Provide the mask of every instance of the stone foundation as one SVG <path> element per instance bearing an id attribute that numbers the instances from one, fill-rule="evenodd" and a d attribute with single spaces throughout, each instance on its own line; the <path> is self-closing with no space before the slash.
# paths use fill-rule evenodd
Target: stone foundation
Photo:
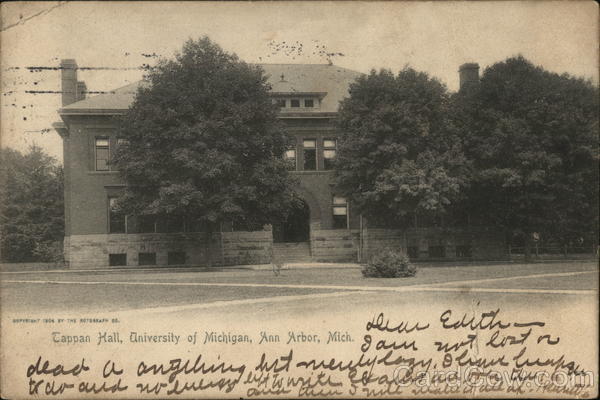
<path id="1" fill-rule="evenodd" d="M 273 251 L 273 239 L 271 230 L 250 232 L 215 232 L 207 245 L 206 233 L 132 234 L 76 235 L 65 238 L 65 259 L 70 269 L 106 268 L 110 266 L 111 255 L 126 264 L 112 266 L 138 267 L 175 265 L 202 266 L 213 266 L 267 264 L 271 262 Z M 364 228 L 362 233 L 358 230 L 333 230 L 311 229 L 310 248 L 312 262 L 365 262 L 370 256 L 387 248 L 403 250 L 415 261 L 456 260 L 507 260 L 508 256 L 503 237 L 491 229 L 479 228 L 456 229 L 429 228 L 398 230 Z M 145 262 L 140 262 L 140 253 L 145 253 Z M 148 259 L 155 262 L 149 264 Z"/>
<path id="2" fill-rule="evenodd" d="M 254 264 L 269 263 L 271 256 L 272 237 L 270 231 L 258 232 L 218 232 L 213 234 L 211 242 L 207 247 L 206 233 L 115 234 L 93 235 L 74 235 L 65 240 L 65 254 L 70 269 L 85 269 L 110 267 L 110 255 L 119 255 L 126 254 L 126 264 L 117 266 L 135 267 L 162 266 L 170 265 L 175 266 L 187 265 L 192 266 Z M 139 257 L 140 253 L 154 254 L 155 264 L 141 263 Z"/>
<path id="3" fill-rule="evenodd" d="M 356 262 L 359 245 L 359 231 L 351 230 L 317 230 L 311 232 L 311 253 L 313 261 L 318 262 L 338 262 L 349 261 Z"/>
<path id="4" fill-rule="evenodd" d="M 241 265 L 266 264 L 271 262 L 273 240 L 271 231 L 256 231 L 252 232 L 221 232 L 222 265 Z"/>
<path id="5" fill-rule="evenodd" d="M 363 254 L 365 260 L 384 249 L 395 249 L 404 251 L 414 260 L 440 261 L 445 260 L 508 260 L 508 254 L 503 235 L 491 229 L 485 228 L 423 228 L 400 230 L 368 228 L 363 230 Z"/>

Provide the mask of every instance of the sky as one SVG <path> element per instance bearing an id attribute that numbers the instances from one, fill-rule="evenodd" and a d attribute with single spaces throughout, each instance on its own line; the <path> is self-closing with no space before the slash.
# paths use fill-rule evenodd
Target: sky
<path id="1" fill-rule="evenodd" d="M 86 82 L 89 91 L 108 91 L 141 79 L 143 74 L 142 64 L 154 65 L 159 57 L 171 58 L 187 39 L 207 35 L 224 49 L 251 63 L 326 63 L 330 61 L 337 65 L 362 72 L 385 67 L 397 71 L 408 65 L 438 78 L 452 91 L 458 90 L 458 67 L 465 62 L 478 62 L 482 68 L 519 54 L 550 71 L 584 77 L 598 84 L 598 6 L 591 1 L 374 2 L 338 2 L 16 2 L 2 3 L 1 62 L 2 95 L 1 99 L 0 144 L 23 151 L 35 143 L 62 162 L 62 139 L 51 128 L 52 123 L 61 120 L 56 111 L 61 106 L 59 93 L 33 94 L 26 91 L 60 91 L 60 70 L 29 71 L 30 66 L 57 67 L 61 59 L 74 57 L 80 67 L 101 67 L 105 69 L 79 71 L 79 79 Z"/>

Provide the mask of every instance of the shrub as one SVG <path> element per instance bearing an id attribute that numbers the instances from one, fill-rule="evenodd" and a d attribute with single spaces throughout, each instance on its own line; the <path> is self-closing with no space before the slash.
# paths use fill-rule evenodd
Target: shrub
<path id="1" fill-rule="evenodd" d="M 361 271 L 364 277 L 377 277 L 386 278 L 407 277 L 411 277 L 415 275 L 417 270 L 416 266 L 411 263 L 407 255 L 400 251 L 392 250 L 385 250 L 373 256 L 366 265 L 364 265 Z"/>
<path id="2" fill-rule="evenodd" d="M 63 241 L 56 241 L 52 242 L 44 242 L 36 243 L 32 253 L 36 259 L 36 260 L 44 262 L 51 262 L 61 264 L 64 262 L 63 245 Z"/>

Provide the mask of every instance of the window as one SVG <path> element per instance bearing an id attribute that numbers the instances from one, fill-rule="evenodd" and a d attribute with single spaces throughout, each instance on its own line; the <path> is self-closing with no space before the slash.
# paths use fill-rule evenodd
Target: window
<path id="1" fill-rule="evenodd" d="M 298 99 L 294 99 L 290 100 L 290 106 L 293 108 L 299 108 L 300 106 L 300 100 Z"/>
<path id="2" fill-rule="evenodd" d="M 109 138 L 96 138 L 95 143 L 95 171 L 109 171 Z"/>
<path id="3" fill-rule="evenodd" d="M 314 100 L 312 99 L 305 99 L 304 102 L 304 107 L 309 108 L 313 108 L 314 106 Z"/>
<path id="4" fill-rule="evenodd" d="M 117 147 L 124 145 L 128 145 L 129 144 L 129 140 L 124 138 L 117 138 Z"/>
<path id="5" fill-rule="evenodd" d="M 419 248 L 416 246 L 409 246 L 407 247 L 407 251 L 409 258 L 410 259 L 418 259 L 419 255 Z"/>
<path id="6" fill-rule="evenodd" d="M 168 252 L 168 259 L 167 261 L 168 265 L 182 265 L 186 263 L 186 253 L 184 252 Z"/>
<path id="7" fill-rule="evenodd" d="M 324 169 L 329 170 L 333 169 L 333 166 L 336 155 L 336 139 L 323 139 L 323 153 Z"/>
<path id="8" fill-rule="evenodd" d="M 139 253 L 138 256 L 138 265 L 156 265 L 156 253 L 152 252 L 147 252 L 149 253 Z"/>
<path id="9" fill-rule="evenodd" d="M 139 215 L 137 219 L 138 227 L 138 233 L 155 233 L 156 231 L 156 220 L 155 216 L 151 215 Z"/>
<path id="10" fill-rule="evenodd" d="M 264 226 L 259 223 L 242 219 L 232 221 L 231 228 L 233 232 L 251 232 L 262 231 Z"/>
<path id="11" fill-rule="evenodd" d="M 316 170 L 316 139 L 307 139 L 303 141 L 303 142 L 304 170 Z"/>
<path id="12" fill-rule="evenodd" d="M 185 220 L 183 216 L 168 215 L 164 218 L 163 223 L 163 229 L 161 230 L 167 233 L 171 233 L 184 232 L 185 230 Z"/>
<path id="13" fill-rule="evenodd" d="M 109 233 L 126 233 L 126 216 L 122 212 L 117 209 L 116 204 L 117 199 L 113 197 L 109 197 Z"/>
<path id="14" fill-rule="evenodd" d="M 333 229 L 348 229 L 348 207 L 346 199 L 342 197 L 334 196 L 333 199 L 333 204 L 332 208 L 333 216 Z"/>
<path id="15" fill-rule="evenodd" d="M 109 266 L 126 266 L 127 264 L 127 254 L 125 253 L 117 253 L 115 254 L 109 254 Z"/>
<path id="16" fill-rule="evenodd" d="M 286 100 L 284 99 L 277 99 L 276 104 L 281 108 L 285 108 L 286 106 Z"/>
<path id="17" fill-rule="evenodd" d="M 288 170 L 296 170 L 296 150 L 294 149 L 289 149 L 285 152 L 284 157 L 285 160 L 288 165 Z"/>
<path id="18" fill-rule="evenodd" d="M 189 218 L 186 222 L 186 231 L 189 232 L 204 232 L 207 230 L 208 226 L 206 222 L 197 218 Z"/>
<path id="19" fill-rule="evenodd" d="M 428 251 L 429 257 L 432 258 L 444 258 L 445 256 L 445 248 L 446 247 L 437 245 L 435 246 L 429 246 Z"/>
<path id="20" fill-rule="evenodd" d="M 456 248 L 456 257 L 461 258 L 468 258 L 472 257 L 472 249 L 471 245 L 457 245 Z"/>

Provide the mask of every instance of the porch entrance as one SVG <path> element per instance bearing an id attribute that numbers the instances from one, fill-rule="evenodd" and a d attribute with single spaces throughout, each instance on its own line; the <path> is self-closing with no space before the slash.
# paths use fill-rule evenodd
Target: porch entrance
<path id="1" fill-rule="evenodd" d="M 308 242 L 310 239 L 310 211 L 308 206 L 303 200 L 299 207 L 292 210 L 284 222 L 273 226 L 273 239 L 274 243 Z"/>
<path id="2" fill-rule="evenodd" d="M 285 221 L 281 223 L 273 225 L 273 257 L 276 262 L 308 262 L 311 260 L 310 243 L 310 209 L 303 200 L 300 205 L 292 210 Z"/>

